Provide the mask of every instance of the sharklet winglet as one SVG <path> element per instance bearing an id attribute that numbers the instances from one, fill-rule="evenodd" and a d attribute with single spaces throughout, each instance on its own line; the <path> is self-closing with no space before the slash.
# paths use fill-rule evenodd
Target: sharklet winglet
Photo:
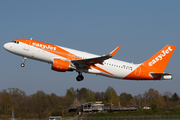
<path id="1" fill-rule="evenodd" d="M 117 48 L 113 50 L 110 54 L 112 56 L 114 56 L 121 46 L 118 46 Z"/>

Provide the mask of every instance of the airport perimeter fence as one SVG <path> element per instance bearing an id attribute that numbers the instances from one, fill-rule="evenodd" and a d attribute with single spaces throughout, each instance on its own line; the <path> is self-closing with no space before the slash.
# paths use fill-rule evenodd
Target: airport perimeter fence
<path id="1" fill-rule="evenodd" d="M 49 120 L 49 118 L 10 118 L 8 119 L 0 119 L 1 120 Z"/>
<path id="2" fill-rule="evenodd" d="M 72 119 L 68 119 L 64 118 L 63 120 L 180 120 L 180 115 L 172 115 L 170 116 L 124 116 L 110 117 L 86 117 L 82 118 L 84 117 L 79 117 Z"/>
<path id="3" fill-rule="evenodd" d="M 173 115 L 169 116 L 171 115 L 164 116 L 158 115 L 160 116 L 122 116 L 112 117 L 114 116 L 110 117 L 64 117 L 61 119 L 54 119 L 57 120 L 180 120 L 180 115 Z M 7 119 L 0 119 L 1 120 L 49 120 L 49 118 L 23 118 L 25 119 L 21 118 L 11 118 Z"/>

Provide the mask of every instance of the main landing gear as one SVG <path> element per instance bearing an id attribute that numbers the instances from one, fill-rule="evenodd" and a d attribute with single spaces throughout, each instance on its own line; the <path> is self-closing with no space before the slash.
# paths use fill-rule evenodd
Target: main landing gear
<path id="1" fill-rule="evenodd" d="M 21 62 L 21 67 L 25 67 L 25 63 L 27 59 L 28 58 L 24 57 L 23 62 L 22 64 Z"/>
<path id="2" fill-rule="evenodd" d="M 84 79 L 84 75 L 83 77 L 82 72 L 78 72 L 79 74 L 76 78 L 77 81 L 82 81 Z"/>

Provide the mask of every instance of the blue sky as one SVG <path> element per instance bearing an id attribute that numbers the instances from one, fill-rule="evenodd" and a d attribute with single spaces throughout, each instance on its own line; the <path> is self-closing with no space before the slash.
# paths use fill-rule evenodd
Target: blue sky
<path id="1" fill-rule="evenodd" d="M 27 1 L 21 0 L 5 0 L 0 2 L 0 52 L 1 56 L 0 71 L 0 90 L 11 88 L 18 88 L 26 92 L 27 95 L 35 93 L 39 90 L 43 90 L 46 94 L 54 93 L 61 96 L 65 95 L 67 89 L 74 87 L 75 89 L 84 87 L 92 90 L 101 92 L 106 90 L 110 86 L 114 88 L 118 95 L 123 92 L 129 93 L 133 95 L 142 94 L 152 88 L 156 89 L 162 94 L 167 91 L 174 93 L 175 92 L 180 96 L 180 88 L 179 90 L 180 81 L 179 70 L 180 66 L 179 62 L 180 58 L 180 23 L 179 25 L 180 17 L 180 1 L 154 1 L 146 1 L 142 0 L 136 1 L 131 0 L 127 1 L 115 0 L 93 0 L 89 1 L 79 0 L 74 1 L 48 0 L 31 0 Z M 176 49 L 166 68 L 165 72 L 173 73 L 173 80 L 161 81 L 137 81 L 113 79 L 89 74 L 83 74 L 85 78 L 82 82 L 77 82 L 75 78 L 78 74 L 74 71 L 74 72 L 59 73 L 51 70 L 51 65 L 46 63 L 41 62 L 28 59 L 26 63 L 26 67 L 22 68 L 20 66 L 24 58 L 12 54 L 4 50 L 3 44 L 18 38 L 32 38 L 36 40 L 84 51 L 100 55 L 107 54 L 120 45 L 121 47 L 114 57 L 116 59 L 136 63 L 142 63 L 161 49 L 168 44 L 176 46 Z"/>

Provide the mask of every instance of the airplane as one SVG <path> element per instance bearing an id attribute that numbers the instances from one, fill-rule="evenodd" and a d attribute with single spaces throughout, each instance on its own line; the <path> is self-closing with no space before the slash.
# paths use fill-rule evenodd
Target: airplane
<path id="1" fill-rule="evenodd" d="M 46 43 L 30 39 L 15 39 L 14 41 L 6 43 L 4 45 L 5 50 L 16 55 L 24 57 L 23 58 L 23 62 L 20 67 L 25 67 L 25 63 L 27 59 L 32 59 L 52 64 L 51 67 L 52 70 L 59 72 L 74 71 L 78 72 L 78 76 L 76 78 L 77 81 L 81 81 L 85 78 L 82 74 L 83 72 L 93 74 L 100 75 L 113 78 L 127 80 L 171 80 L 172 78 L 172 74 L 163 72 L 165 69 L 176 47 L 177 46 L 167 45 L 154 55 L 144 62 L 139 64 L 135 64 L 113 59 L 112 58 L 117 52 L 119 50 L 120 46 L 119 46 L 113 50 L 113 51 L 106 55 L 101 56 L 89 53 L 68 48 L 56 45 Z"/>

